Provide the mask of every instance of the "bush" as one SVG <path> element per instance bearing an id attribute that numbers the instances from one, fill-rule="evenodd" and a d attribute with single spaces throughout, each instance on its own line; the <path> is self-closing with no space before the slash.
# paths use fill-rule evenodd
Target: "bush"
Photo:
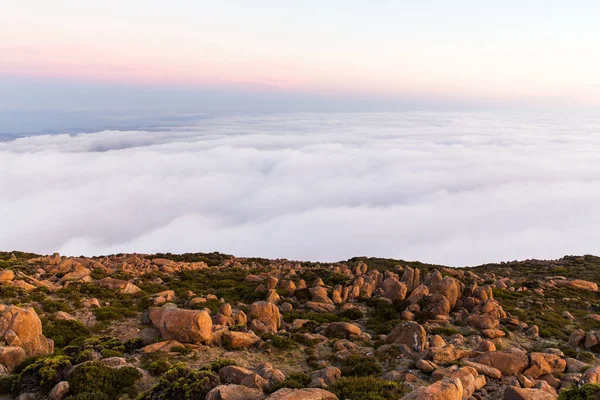
<path id="1" fill-rule="evenodd" d="M 124 344 L 124 351 L 129 354 L 145 346 L 141 338 L 132 338 L 127 340 Z"/>
<path id="2" fill-rule="evenodd" d="M 405 392 L 400 384 L 395 382 L 373 377 L 345 377 L 335 382 L 333 385 L 329 386 L 328 390 L 336 394 L 339 399 L 360 400 L 395 400 L 401 397 Z"/>
<path id="3" fill-rule="evenodd" d="M 95 308 L 93 312 L 97 319 L 97 320 L 102 321 L 119 320 L 128 317 L 132 317 L 136 315 L 136 313 L 130 309 L 123 307 L 106 306 L 104 307 Z"/>
<path id="4" fill-rule="evenodd" d="M 350 308 L 340 313 L 339 316 L 342 318 L 346 318 L 352 320 L 356 320 L 360 319 L 364 317 L 364 314 L 359 309 L 355 308 Z"/>
<path id="5" fill-rule="evenodd" d="M 595 357 L 593 353 L 586 351 L 582 351 L 576 356 L 577 360 L 587 363 L 591 363 L 595 362 Z"/>
<path id="6" fill-rule="evenodd" d="M 153 362 L 149 365 L 148 370 L 151 374 L 155 376 L 159 376 L 165 373 L 172 367 L 171 363 L 165 360 L 161 359 Z"/>
<path id="7" fill-rule="evenodd" d="M 18 375 L 2 375 L 4 376 L 0 376 L 0 394 L 10 394 L 12 391 L 13 386 L 18 379 Z"/>
<path id="8" fill-rule="evenodd" d="M 96 356 L 96 352 L 105 358 L 107 357 L 122 356 L 125 349 L 124 344 L 116 338 L 109 336 L 102 336 L 100 337 L 95 337 L 84 340 L 79 346 L 74 345 L 68 346 L 63 349 L 64 353 L 74 358 L 77 365 L 78 364 L 85 361 L 93 360 Z"/>
<path id="9" fill-rule="evenodd" d="M 87 327 L 77 320 L 57 320 L 52 322 L 49 322 L 43 326 L 43 332 L 45 336 L 54 340 L 55 346 L 57 348 L 61 348 L 68 345 L 77 338 L 86 336 L 90 333 Z"/>
<path id="10" fill-rule="evenodd" d="M 219 377 L 208 370 L 192 369 L 184 363 L 177 363 L 162 376 L 157 384 L 147 392 L 141 395 L 137 400 L 161 400 L 165 399 L 178 400 L 203 399 L 210 390 L 219 385 Z"/>
<path id="11" fill-rule="evenodd" d="M 136 380 L 142 377 L 142 374 L 134 367 L 109 368 L 101 362 L 94 362 L 84 364 L 78 367 L 73 371 L 69 380 L 70 392 L 73 396 L 80 396 L 83 398 L 92 398 L 92 394 L 102 393 L 110 399 L 113 399 L 133 386 Z"/>
<path id="12" fill-rule="evenodd" d="M 202 370 L 216 373 L 222 368 L 226 366 L 230 366 L 231 365 L 236 366 L 238 365 L 236 361 L 232 359 L 222 358 L 217 358 L 211 362 L 207 364 L 206 364 L 200 368 Z"/>
<path id="13" fill-rule="evenodd" d="M 299 373 L 292 373 L 287 376 L 284 381 L 275 384 L 271 386 L 268 390 L 269 393 L 272 393 L 282 388 L 301 389 L 306 387 L 311 382 L 311 378 L 306 374 L 301 372 Z"/>
<path id="14" fill-rule="evenodd" d="M 172 352 L 176 352 L 182 355 L 187 355 L 192 353 L 193 351 L 193 350 L 187 347 L 183 346 L 176 346 L 171 349 Z"/>
<path id="15" fill-rule="evenodd" d="M 297 346 L 295 342 L 294 341 L 282 336 L 274 336 L 271 340 L 271 344 L 274 348 L 282 350 L 289 350 L 296 347 Z"/>
<path id="16" fill-rule="evenodd" d="M 363 377 L 378 374 L 382 372 L 382 367 L 378 361 L 378 360 L 373 357 L 366 356 L 358 354 L 352 354 L 342 361 L 340 370 L 341 369 L 343 376 L 348 376 Z"/>
<path id="17" fill-rule="evenodd" d="M 62 380 L 66 377 L 67 370 L 71 367 L 71 361 L 69 357 L 65 356 L 56 356 L 39 359 L 30 364 L 21 371 L 12 388 L 14 394 L 19 394 L 28 391 L 36 391 L 40 390 L 43 392 L 49 391 L 54 385 Z"/>
<path id="18" fill-rule="evenodd" d="M 560 393 L 559 400 L 596 400 L 600 398 L 600 384 L 586 384 L 579 388 L 574 388 L 565 390 Z"/>

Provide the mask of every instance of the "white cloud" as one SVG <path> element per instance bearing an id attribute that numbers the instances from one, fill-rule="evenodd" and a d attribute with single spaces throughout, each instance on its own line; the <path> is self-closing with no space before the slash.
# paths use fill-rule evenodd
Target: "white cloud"
<path id="1" fill-rule="evenodd" d="M 600 121 L 497 115 L 433 114 L 299 114 L 218 118 L 199 121 L 196 126 L 158 131 L 112 131 L 75 135 L 43 135 L 0 143 L 0 242 L 3 249 L 90 255 L 123 252 L 155 252 L 220 251 L 238 255 L 333 261 L 360 255 L 401 258 L 456 265 L 527 258 L 555 258 L 567 254 L 598 253 L 600 216 Z"/>

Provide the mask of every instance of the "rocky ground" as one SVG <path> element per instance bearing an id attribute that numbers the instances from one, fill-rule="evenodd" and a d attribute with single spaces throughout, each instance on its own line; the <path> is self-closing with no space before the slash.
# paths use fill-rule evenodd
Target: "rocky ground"
<path id="1" fill-rule="evenodd" d="M 0 398 L 93 400 L 122 399 L 223 399 L 309 399 L 393 400 L 400 399 L 600 399 L 600 296 L 597 283 L 600 279 L 600 257 L 568 257 L 553 261 L 528 261 L 485 265 L 473 268 L 453 268 L 387 259 L 361 258 L 330 264 L 234 257 L 218 253 L 173 255 L 121 254 L 95 258 L 47 256 L 15 252 L 0 254 Z"/>

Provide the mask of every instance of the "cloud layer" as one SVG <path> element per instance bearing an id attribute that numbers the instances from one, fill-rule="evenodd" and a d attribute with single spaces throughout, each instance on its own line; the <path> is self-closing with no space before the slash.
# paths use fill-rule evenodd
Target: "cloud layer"
<path id="1" fill-rule="evenodd" d="M 108 131 L 75 135 L 32 136 L 0 144 L 0 241 L 2 249 L 91 255 L 124 252 L 157 252 L 220 251 L 237 255 L 333 261 L 360 255 L 414 259 L 457 266 L 525 258 L 555 258 L 567 254 L 600 253 L 600 120 L 546 118 L 500 115 L 435 114 L 299 114 L 229 117 L 204 120 L 184 128 L 147 131 Z"/>

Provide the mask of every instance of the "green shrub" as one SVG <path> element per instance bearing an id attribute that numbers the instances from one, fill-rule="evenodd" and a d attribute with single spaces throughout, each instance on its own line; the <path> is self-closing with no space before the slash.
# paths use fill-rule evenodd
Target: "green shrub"
<path id="1" fill-rule="evenodd" d="M 80 345 L 74 345 L 68 346 L 63 349 L 64 353 L 74 358 L 77 364 L 86 361 L 94 360 L 96 352 L 105 357 L 123 356 L 125 348 L 124 344 L 116 338 L 109 336 L 101 336 L 99 337 L 95 337 L 84 340 Z"/>
<path id="2" fill-rule="evenodd" d="M 172 352 L 176 352 L 182 355 L 187 355 L 193 352 L 193 350 L 187 347 L 183 346 L 176 346 L 171 349 Z"/>
<path id="3" fill-rule="evenodd" d="M 595 357 L 593 353 L 586 351 L 581 351 L 577 356 L 577 360 L 587 363 L 591 363 L 595 362 Z"/>
<path id="4" fill-rule="evenodd" d="M 314 321 L 319 324 L 337 322 L 341 319 L 337 314 L 328 313 L 306 312 L 297 310 L 289 312 L 283 314 L 283 318 L 285 322 L 292 322 L 296 319 L 306 319 L 312 321 Z"/>
<path id="5" fill-rule="evenodd" d="M 436 328 L 431 328 L 428 333 L 431 335 L 435 335 L 450 336 L 455 334 L 459 334 L 461 332 L 457 329 L 448 327 L 434 327 Z"/>
<path id="6" fill-rule="evenodd" d="M 109 368 L 101 362 L 91 362 L 79 366 L 73 371 L 69 380 L 71 395 L 75 396 L 79 395 L 84 396 L 89 396 L 96 393 L 103 393 L 110 399 L 116 398 L 119 394 L 123 393 L 134 385 L 135 381 L 143 376 L 137 369 L 133 367 Z"/>
<path id="7" fill-rule="evenodd" d="M 43 310 L 48 313 L 52 313 L 60 311 L 66 312 L 70 312 L 71 308 L 68 304 L 63 301 L 56 301 L 49 298 L 46 298 L 40 302 L 41 305 Z"/>
<path id="8" fill-rule="evenodd" d="M 43 325 L 43 332 L 45 336 L 54 340 L 55 346 L 57 348 L 61 348 L 68 345 L 77 338 L 89 335 L 89 329 L 79 321 L 75 320 L 55 320 L 57 321 L 49 322 Z"/>
<path id="9" fill-rule="evenodd" d="M 587 384 L 578 388 L 574 388 L 562 391 L 559 396 L 559 400 L 596 400 L 600 398 L 600 384 Z"/>
<path id="10" fill-rule="evenodd" d="M 299 373 L 292 373 L 287 376 L 284 381 L 275 384 L 271 386 L 268 390 L 269 393 L 272 393 L 282 388 L 286 388 L 297 389 L 305 388 L 311 382 L 311 378 L 306 374 L 301 372 Z"/>
<path id="11" fill-rule="evenodd" d="M 57 383 L 65 378 L 67 371 L 71 366 L 71 361 L 69 357 L 65 356 L 56 356 L 39 359 L 25 367 L 19 375 L 13 386 L 13 393 L 17 394 L 29 391 L 36 391 L 40 390 L 43 392 L 50 390 Z"/>
<path id="12" fill-rule="evenodd" d="M 137 338 L 130 338 L 132 339 L 128 339 L 124 344 L 124 348 L 125 347 L 124 351 L 129 354 L 145 346 L 142 340 L 143 339 Z"/>
<path id="13" fill-rule="evenodd" d="M 329 386 L 328 390 L 336 394 L 339 399 L 358 400 L 395 400 L 400 398 L 405 392 L 400 384 L 395 382 L 373 377 L 345 377 L 335 382 L 333 385 Z"/>
<path id="14" fill-rule="evenodd" d="M 6 375 L 0 376 L 0 394 L 11 394 L 13 386 L 18 379 L 18 375 Z"/>
<path id="15" fill-rule="evenodd" d="M 342 361 L 340 370 L 341 369 L 343 376 L 357 376 L 361 377 L 379 374 L 382 372 L 382 367 L 376 358 L 358 354 L 352 354 Z"/>
<path id="16" fill-rule="evenodd" d="M 272 338 L 270 343 L 274 348 L 282 350 L 289 350 L 296 347 L 296 343 L 292 340 L 289 339 L 285 337 L 276 335 Z"/>
<path id="17" fill-rule="evenodd" d="M 106 394 L 99 392 L 83 392 L 85 393 L 80 393 L 76 395 L 67 397 L 67 400 L 112 400 Z"/>
<path id="18" fill-rule="evenodd" d="M 238 365 L 236 361 L 232 359 L 222 358 L 217 358 L 211 362 L 202 366 L 200 369 L 202 370 L 211 372 L 216 373 L 223 367 L 233 365 L 231 366 L 236 366 Z"/>
<path id="19" fill-rule="evenodd" d="M 204 399 L 207 393 L 215 387 L 219 385 L 219 377 L 210 371 L 197 369 L 192 369 L 184 363 L 177 363 L 162 376 L 157 384 L 147 392 L 138 397 L 138 400 L 164 400 L 162 399 L 179 400 Z"/>
<path id="20" fill-rule="evenodd" d="M 340 313 L 339 316 L 342 318 L 346 318 L 352 320 L 356 320 L 360 319 L 364 317 L 364 314 L 357 308 L 350 308 Z"/>
<path id="21" fill-rule="evenodd" d="M 159 376 L 165 373 L 172 367 L 171 363 L 165 360 L 161 359 L 153 362 L 149 365 L 148 370 L 151 374 L 155 376 Z"/>
<path id="22" fill-rule="evenodd" d="M 136 313 L 130 309 L 124 307 L 106 306 L 104 307 L 99 307 L 94 309 L 94 314 L 99 321 L 103 321 L 118 320 L 129 317 L 132 317 L 136 315 Z"/>

